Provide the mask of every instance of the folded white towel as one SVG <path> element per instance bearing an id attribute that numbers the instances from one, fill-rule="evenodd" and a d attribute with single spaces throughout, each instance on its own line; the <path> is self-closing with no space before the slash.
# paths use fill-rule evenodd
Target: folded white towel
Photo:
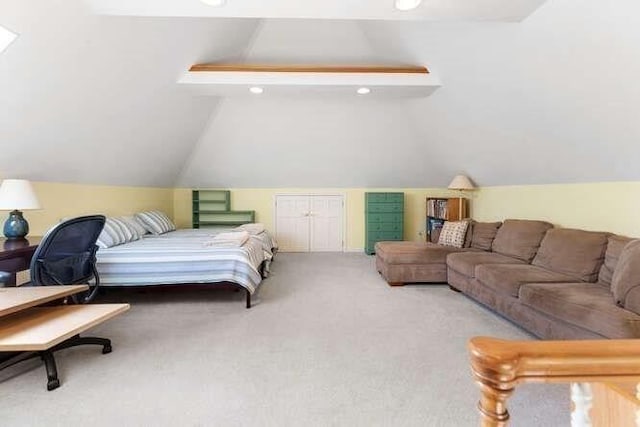
<path id="1" fill-rule="evenodd" d="M 235 230 L 242 231 L 246 231 L 252 235 L 256 235 L 261 233 L 265 231 L 265 227 L 264 224 L 260 223 L 248 223 L 250 224 L 245 224 L 241 225 L 234 229 Z"/>
<path id="2" fill-rule="evenodd" d="M 236 231 L 234 232 L 227 232 L 218 234 L 209 242 L 204 243 L 207 246 L 216 246 L 220 245 L 227 246 L 241 246 L 248 241 L 250 236 L 247 231 Z"/>

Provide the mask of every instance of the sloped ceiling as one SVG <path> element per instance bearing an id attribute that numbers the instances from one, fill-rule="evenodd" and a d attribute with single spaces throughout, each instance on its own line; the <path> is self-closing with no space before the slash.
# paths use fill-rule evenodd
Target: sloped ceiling
<path id="1" fill-rule="evenodd" d="M 627 180 L 640 180 L 640 122 L 636 118 L 640 95 L 639 85 L 640 5 L 631 0 L 611 2 L 567 0 L 547 2 L 519 23 L 328 20 L 137 17 L 94 15 L 89 4 L 78 1 L 0 1 L 0 24 L 21 35 L 0 57 L 0 142 L 0 175 L 41 180 L 132 185 L 222 187 L 410 187 L 445 186 L 455 173 L 466 172 L 481 185 L 498 185 Z M 322 63 L 413 63 L 426 65 L 440 76 L 444 86 L 426 99 L 404 100 L 353 96 L 342 99 L 260 96 L 249 98 L 197 97 L 177 86 L 176 80 L 193 63 L 214 61 Z"/>
<path id="2" fill-rule="evenodd" d="M 105 14 L 143 16 L 234 17 L 267 18 L 328 19 L 358 20 L 363 19 L 447 21 L 466 20 L 512 22 L 519 21 L 533 12 L 544 0 L 425 0 L 419 7 L 407 12 L 394 9 L 394 0 L 324 0 L 320 1 L 282 0 L 232 0 L 224 1 L 224 7 L 213 7 L 199 0 L 86 0 L 95 12 Z"/>
<path id="3" fill-rule="evenodd" d="M 177 87 L 175 81 L 195 60 L 239 60 L 259 21 L 252 20 L 219 19 L 214 24 L 208 19 L 157 19 L 122 17 L 115 18 L 93 15 L 82 2 L 69 0 L 7 1 L 0 2 L 0 24 L 21 35 L 0 57 L 0 140 L 2 144 L 0 175 L 7 177 L 25 177 L 33 180 L 132 185 L 172 186 L 204 127 L 217 100 L 210 98 L 194 98 Z"/>

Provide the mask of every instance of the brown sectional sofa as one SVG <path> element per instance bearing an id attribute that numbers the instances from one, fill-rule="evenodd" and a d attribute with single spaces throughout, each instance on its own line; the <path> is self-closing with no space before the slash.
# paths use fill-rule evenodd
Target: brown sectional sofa
<path id="1" fill-rule="evenodd" d="M 474 223 L 468 233 L 465 248 L 450 248 L 431 243 L 395 242 L 379 242 L 376 246 L 376 265 L 383 276 L 391 284 L 402 284 L 406 282 L 444 282 L 513 321 L 541 338 L 562 339 L 640 338 L 640 241 L 601 232 L 556 228 L 544 221 L 506 220 L 498 229 L 494 224 Z M 473 244 L 474 238 L 482 243 L 484 250 Z M 493 239 L 490 228 L 495 230 Z"/>

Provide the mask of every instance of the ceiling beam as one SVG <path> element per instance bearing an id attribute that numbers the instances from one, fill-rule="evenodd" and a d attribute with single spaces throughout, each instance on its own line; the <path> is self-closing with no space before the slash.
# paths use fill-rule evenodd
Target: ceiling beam
<path id="1" fill-rule="evenodd" d="M 424 66 L 415 66 L 411 65 L 393 66 L 363 65 L 354 66 L 326 65 L 275 64 L 271 65 L 259 64 L 236 64 L 206 63 L 204 64 L 195 64 L 188 70 L 191 72 L 255 72 L 288 73 L 292 72 L 299 73 L 369 73 L 392 74 L 428 74 L 429 70 Z"/>

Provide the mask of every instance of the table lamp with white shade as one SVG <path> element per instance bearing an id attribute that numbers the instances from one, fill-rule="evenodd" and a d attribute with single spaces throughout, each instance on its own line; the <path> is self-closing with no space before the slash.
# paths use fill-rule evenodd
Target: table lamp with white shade
<path id="1" fill-rule="evenodd" d="M 3 231 L 5 236 L 9 239 L 22 239 L 28 234 L 29 230 L 28 222 L 24 218 L 21 210 L 33 210 L 40 209 L 40 204 L 31 183 L 27 180 L 17 179 L 5 179 L 0 186 L 0 210 L 10 210 L 9 216 L 4 225 Z"/>
<path id="2" fill-rule="evenodd" d="M 461 174 L 455 176 L 449 185 L 447 189 L 457 190 L 460 192 L 459 201 L 459 219 L 462 219 L 462 215 L 463 191 L 468 190 L 474 190 L 475 186 L 467 176 Z"/>

